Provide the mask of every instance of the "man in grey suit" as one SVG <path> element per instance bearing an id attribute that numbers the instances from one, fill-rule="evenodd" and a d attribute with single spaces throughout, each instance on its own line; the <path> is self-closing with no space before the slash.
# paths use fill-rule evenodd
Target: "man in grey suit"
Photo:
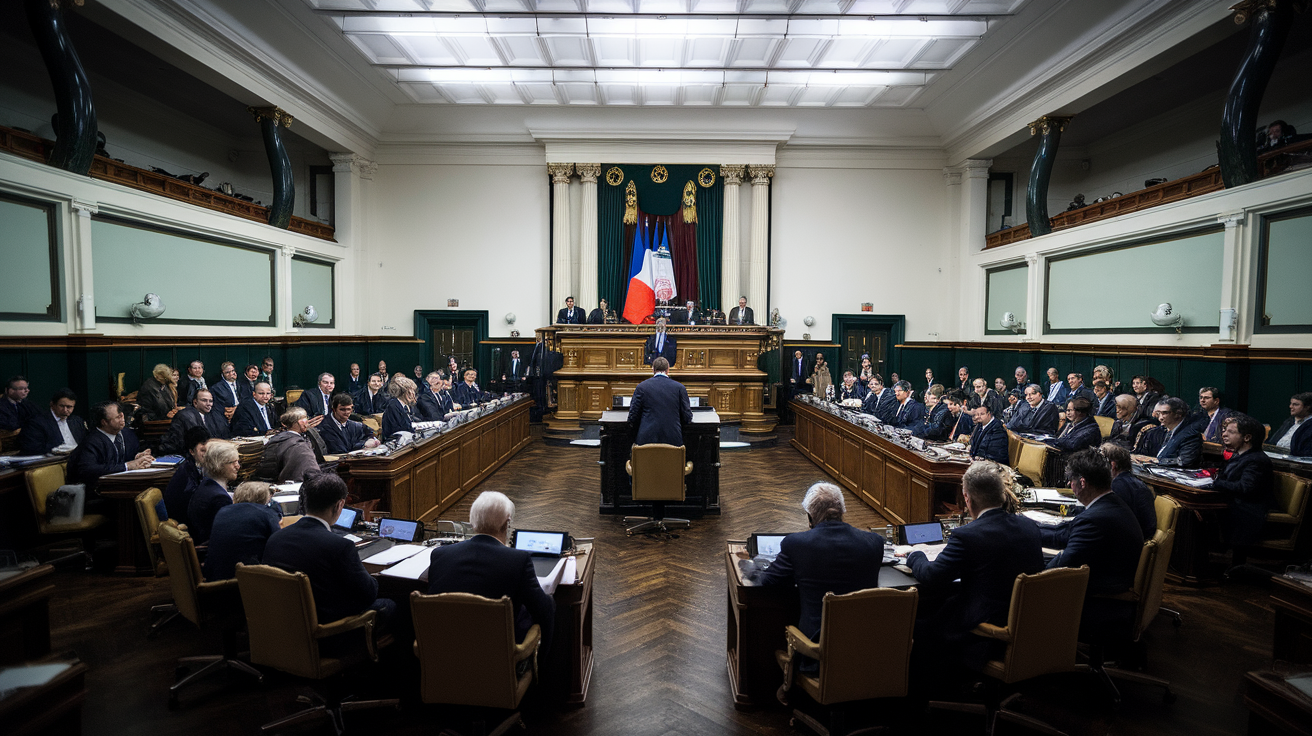
<path id="1" fill-rule="evenodd" d="M 729 311 L 727 322 L 732 325 L 755 325 L 753 309 L 747 306 L 747 300 L 745 296 L 741 296 L 738 300 L 738 306 Z"/>

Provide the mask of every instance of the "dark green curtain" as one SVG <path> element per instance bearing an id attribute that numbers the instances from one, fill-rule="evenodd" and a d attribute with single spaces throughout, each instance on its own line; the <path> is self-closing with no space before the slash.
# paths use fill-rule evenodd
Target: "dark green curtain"
<path id="1" fill-rule="evenodd" d="M 721 295 L 723 196 L 723 183 L 718 174 L 718 168 L 713 168 L 717 173 L 714 184 L 709 188 L 698 187 L 696 199 L 698 221 L 696 234 L 697 244 L 697 264 L 700 302 L 702 309 L 723 309 L 722 304 L 726 299 L 736 304 L 736 295 Z"/>
<path id="2" fill-rule="evenodd" d="M 627 263 L 632 242 L 625 237 L 626 229 L 622 222 L 624 207 L 624 182 L 619 186 L 611 186 L 604 181 L 604 173 L 610 166 L 603 166 L 603 177 L 598 183 L 598 296 L 607 300 L 610 307 L 618 313 L 623 311 L 623 299 L 627 289 L 628 273 Z"/>

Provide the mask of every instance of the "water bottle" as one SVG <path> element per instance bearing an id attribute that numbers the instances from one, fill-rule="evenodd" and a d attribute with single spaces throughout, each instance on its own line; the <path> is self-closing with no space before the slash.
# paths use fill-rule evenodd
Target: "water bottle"
<path id="1" fill-rule="evenodd" d="M 886 524 L 884 531 L 885 549 L 887 553 L 891 554 L 895 545 L 895 539 L 896 531 L 895 526 L 891 524 Z"/>

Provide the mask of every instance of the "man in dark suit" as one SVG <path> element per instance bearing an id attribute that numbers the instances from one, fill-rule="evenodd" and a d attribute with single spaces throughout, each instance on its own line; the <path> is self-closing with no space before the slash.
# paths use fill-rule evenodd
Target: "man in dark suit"
<path id="1" fill-rule="evenodd" d="M 348 371 L 348 375 L 337 392 L 343 392 L 354 397 L 366 386 L 366 380 L 361 374 L 361 370 L 358 363 L 350 363 Z"/>
<path id="2" fill-rule="evenodd" d="M 1070 390 L 1068 385 L 1060 379 L 1060 375 L 1055 367 L 1050 367 L 1047 371 L 1048 380 L 1044 385 L 1044 396 L 1047 401 L 1055 406 L 1065 406 L 1068 395 Z"/>
<path id="3" fill-rule="evenodd" d="M 812 364 L 806 360 L 802 352 L 799 350 L 795 352 L 791 365 L 791 370 L 790 383 L 792 387 L 794 395 L 804 393 L 809 393 L 811 388 L 807 381 L 811 376 Z"/>
<path id="4" fill-rule="evenodd" d="M 95 429 L 88 431 L 85 439 L 70 456 L 67 465 L 68 482 L 86 484 L 87 490 L 92 492 L 102 476 L 125 471 L 148 468 L 154 460 L 149 449 L 140 451 L 136 436 L 125 424 L 125 416 L 117 402 L 108 401 L 96 404 L 91 407 L 89 418 Z"/>
<path id="5" fill-rule="evenodd" d="M 306 390 L 293 405 L 305 409 L 309 420 L 309 426 L 314 427 L 318 426 L 330 412 L 330 403 L 335 387 L 335 377 L 330 373 L 325 372 L 318 375 L 317 390 Z"/>
<path id="6" fill-rule="evenodd" d="M 969 395 L 973 390 L 973 383 L 970 378 L 969 369 L 965 366 L 961 366 L 958 371 L 959 384 L 957 388 Z"/>
<path id="7" fill-rule="evenodd" d="M 1140 419 L 1148 419 L 1152 417 L 1157 403 L 1161 396 L 1159 392 L 1155 391 L 1150 388 L 1148 376 L 1136 375 L 1131 379 L 1131 386 L 1138 405 L 1137 413 Z"/>
<path id="8" fill-rule="evenodd" d="M 605 324 L 609 313 L 609 304 L 607 299 L 600 299 L 598 308 L 592 310 L 587 319 L 587 324 Z"/>
<path id="9" fill-rule="evenodd" d="M 4 396 L 0 398 L 0 429 L 7 430 L 20 429 L 28 418 L 38 412 L 37 407 L 27 399 L 30 392 L 30 384 L 24 376 L 12 376 L 7 382 Z"/>
<path id="10" fill-rule="evenodd" d="M 238 437 L 263 436 L 279 425 L 271 404 L 272 390 L 268 382 L 258 381 L 252 397 L 242 401 L 234 415 L 231 425 L 232 435 Z"/>
<path id="11" fill-rule="evenodd" d="M 927 615 L 918 615 L 914 637 L 917 660 L 928 665 L 939 664 L 945 655 L 977 670 L 999 646 L 970 632 L 982 622 L 1002 626 L 1007 622 L 1014 582 L 1019 574 L 1035 574 L 1044 568 L 1040 531 L 1036 523 L 1022 515 L 1009 513 L 1003 508 L 1007 494 L 1003 479 L 995 466 L 974 463 L 964 473 L 962 490 L 967 512 L 973 517 L 972 523 L 957 528 L 932 563 L 923 552 L 914 551 L 907 555 L 906 564 L 931 597 L 936 589 L 947 591 L 950 596 L 936 609 L 928 606 Z"/>
<path id="12" fill-rule="evenodd" d="M 1015 384 L 1013 388 L 1019 389 L 1023 392 L 1026 386 L 1029 385 L 1029 379 L 1027 370 L 1022 366 L 1017 366 L 1014 372 Z"/>
<path id="13" fill-rule="evenodd" d="M 380 414 L 385 410 L 386 406 L 391 400 L 391 395 L 383 391 L 384 379 L 376 374 L 368 376 L 366 388 L 354 397 L 358 412 L 363 415 Z"/>
<path id="14" fill-rule="evenodd" d="M 268 383 L 273 390 L 274 384 L 272 377 L 275 367 L 275 363 L 271 356 L 267 356 L 262 359 L 258 380 Z"/>
<path id="15" fill-rule="evenodd" d="M 203 565 L 204 579 L 209 582 L 234 578 L 236 564 L 261 564 L 268 538 L 280 530 L 280 515 L 269 503 L 271 495 L 268 483 L 249 481 L 235 488 L 231 504 L 223 506 L 215 513 L 208 542 L 208 548 Z"/>
<path id="16" fill-rule="evenodd" d="M 167 455 L 181 453 L 184 449 L 184 434 L 188 428 L 204 425 L 213 439 L 228 439 L 232 436 L 229 424 L 223 416 L 213 410 L 212 395 L 208 389 L 203 389 L 196 392 L 192 405 L 183 409 L 174 415 L 169 428 L 160 443 L 160 452 Z"/>
<path id="17" fill-rule="evenodd" d="M 556 322 L 558 324 L 582 324 L 585 318 L 585 314 L 583 310 L 575 307 L 575 302 L 574 297 L 568 296 L 565 301 L 566 306 L 558 311 Z"/>
<path id="18" fill-rule="evenodd" d="M 1157 403 L 1154 415 L 1160 422 L 1166 434 L 1160 447 L 1153 456 L 1138 455 L 1134 457 L 1141 462 L 1187 468 L 1198 468 L 1202 447 L 1202 435 L 1184 424 L 1184 420 L 1189 406 L 1179 397 L 1167 397 Z"/>
<path id="19" fill-rule="evenodd" d="M 1117 416 L 1109 434 L 1107 440 L 1131 451 L 1135 448 L 1139 433 L 1151 424 L 1148 420 L 1140 419 L 1138 415 L 1138 406 L 1134 396 L 1129 393 L 1116 395 Z"/>
<path id="20" fill-rule="evenodd" d="M 1155 494 L 1145 483 L 1134 476 L 1130 451 L 1119 445 L 1111 442 L 1105 442 L 1099 446 L 1099 450 L 1108 461 L 1112 475 L 1111 488 L 1131 510 L 1139 523 L 1144 539 L 1151 539 L 1156 530 L 1157 520 L 1155 505 Z"/>
<path id="21" fill-rule="evenodd" d="M 1267 439 L 1267 443 L 1276 451 L 1302 457 L 1312 455 L 1312 422 L 1307 421 L 1312 412 L 1312 392 L 1302 392 L 1292 396 L 1289 404 L 1290 417 Z"/>
<path id="22" fill-rule="evenodd" d="M 495 600 L 505 596 L 510 598 L 515 615 L 516 640 L 521 641 L 534 623 L 542 628 L 539 661 L 543 661 L 550 647 L 554 622 L 555 604 L 539 584 L 530 552 L 507 547 L 509 526 L 514 514 L 514 504 L 501 492 L 487 491 L 480 494 L 470 508 L 470 522 L 476 535 L 458 544 L 438 547 L 430 553 L 429 584 L 427 592 L 433 594 L 458 592 L 472 594 Z"/>
<path id="23" fill-rule="evenodd" d="M 421 421 L 435 421 L 443 419 L 446 413 L 437 393 L 443 387 L 443 381 L 440 373 L 435 371 L 427 375 L 426 380 L 416 381 L 417 391 L 417 396 L 415 408 L 416 420 Z"/>
<path id="24" fill-rule="evenodd" d="M 990 407 L 977 396 L 972 396 L 967 405 L 975 423 L 970 440 L 970 456 L 974 459 L 986 459 L 1007 464 L 1009 459 L 1008 438 L 1005 427 L 1000 420 L 995 417 Z"/>
<path id="25" fill-rule="evenodd" d="M 704 324 L 702 315 L 696 309 L 694 301 L 687 301 L 684 309 L 677 310 L 672 314 L 671 319 L 674 324 L 687 325 L 691 325 Z"/>
<path id="26" fill-rule="evenodd" d="M 255 386 L 259 381 L 260 372 L 259 367 L 253 364 L 248 364 L 244 370 L 243 377 L 238 383 L 239 398 L 238 405 L 243 400 L 252 397 L 254 393 Z"/>
<path id="27" fill-rule="evenodd" d="M 1229 514 L 1226 523 L 1228 540 L 1234 552 L 1233 562 L 1238 565 L 1246 561 L 1248 547 L 1258 542 L 1269 511 L 1274 502 L 1275 475 L 1271 458 L 1260 449 L 1259 439 L 1264 431 L 1262 424 L 1252 417 L 1235 412 L 1222 429 L 1223 445 L 1233 453 L 1213 482 L 1212 490 L 1223 495 L 1229 507 Z"/>
<path id="28" fill-rule="evenodd" d="M 727 324 L 738 325 L 755 325 L 753 309 L 747 306 L 747 300 L 745 296 L 740 296 L 737 306 L 729 311 L 727 319 Z"/>
<path id="29" fill-rule="evenodd" d="M 1025 405 L 1023 409 L 1018 409 L 1007 427 L 1014 432 L 1020 433 L 1055 434 L 1060 422 L 1060 412 L 1055 406 L 1045 400 L 1036 384 L 1029 384 L 1025 389 L 1024 397 Z"/>
<path id="30" fill-rule="evenodd" d="M 379 444 L 372 430 L 362 423 L 350 419 L 354 409 L 354 400 L 348 394 L 338 393 L 331 398 L 331 417 L 319 425 L 318 432 L 324 443 L 326 451 L 330 454 L 342 454 L 356 450 L 372 448 Z"/>
<path id="31" fill-rule="evenodd" d="M 190 406 L 194 400 L 196 393 L 201 390 L 207 390 L 208 386 L 204 377 L 204 364 L 198 360 L 193 360 L 188 365 L 186 377 L 182 379 L 177 387 L 177 405 L 181 407 Z"/>
<path id="32" fill-rule="evenodd" d="M 243 398 L 234 363 L 224 362 L 220 366 L 221 378 L 209 387 L 215 409 L 223 414 L 225 421 L 230 422 L 240 402 Z"/>
<path id="33" fill-rule="evenodd" d="M 944 395 L 943 402 L 947 404 L 951 418 L 949 422 L 951 426 L 947 439 L 950 442 L 968 442 L 975 427 L 973 412 L 966 407 L 968 400 L 964 392 L 953 388 Z"/>
<path id="34" fill-rule="evenodd" d="M 899 428 L 908 428 L 920 424 L 925 415 L 925 406 L 912 398 L 912 388 L 909 382 L 901 380 L 894 384 L 894 391 L 898 404 L 894 417 L 890 423 Z"/>
<path id="35" fill-rule="evenodd" d="M 1221 405 L 1221 393 L 1219 388 L 1209 386 L 1199 389 L 1199 404 L 1200 410 L 1194 428 L 1202 434 L 1204 442 L 1221 443 L 1221 434 L 1226 418 L 1232 414 L 1231 410 Z"/>
<path id="36" fill-rule="evenodd" d="M 306 514 L 297 522 L 273 534 L 265 545 L 263 563 L 294 572 L 303 572 L 309 577 L 319 622 L 325 624 L 372 609 L 378 612 L 378 625 L 385 626 L 398 608 L 393 600 L 377 597 L 378 583 L 366 570 L 352 541 L 331 532 L 331 526 L 343 509 L 347 495 L 346 483 L 337 474 L 321 474 L 307 479 L 300 489 Z M 333 642 L 329 649 L 340 647 L 341 642 Z"/>
<path id="37" fill-rule="evenodd" d="M 628 423 L 636 427 L 635 445 L 655 444 L 683 446 L 683 426 L 693 421 L 688 395 L 684 386 L 668 376 L 669 365 L 665 358 L 657 357 L 652 364 L 653 376 L 639 384 L 634 391 L 628 416 Z"/>
<path id="38" fill-rule="evenodd" d="M 76 394 L 66 388 L 58 391 L 52 396 L 49 411 L 33 413 L 26 421 L 19 436 L 19 451 L 21 455 L 48 455 L 55 447 L 80 445 L 86 437 L 86 426 L 80 418 L 72 414 L 76 404 Z"/>
<path id="39" fill-rule="evenodd" d="M 1001 420 L 1006 407 L 1006 403 L 993 389 L 988 387 L 986 379 L 981 378 L 976 378 L 971 383 L 971 390 L 975 396 L 979 397 L 980 401 L 988 404 L 993 415 Z"/>
<path id="40" fill-rule="evenodd" d="M 952 427 L 956 420 L 949 410 L 947 404 L 942 399 L 943 387 L 937 384 L 925 393 L 925 414 L 921 422 L 910 427 L 913 435 L 932 441 L 947 441 Z"/>
<path id="41" fill-rule="evenodd" d="M 1111 418 L 1116 417 L 1116 404 L 1115 397 L 1106 381 L 1102 379 L 1094 379 L 1093 386 L 1092 415 Z"/>
<path id="42" fill-rule="evenodd" d="M 866 393 L 866 387 L 857 381 L 854 373 L 850 370 L 843 373 L 843 381 L 837 390 L 836 397 L 838 401 L 851 400 L 849 399 L 864 400 Z"/>
<path id="43" fill-rule="evenodd" d="M 670 367 L 677 363 L 677 342 L 674 337 L 666 332 L 666 319 L 657 319 L 656 330 L 647 340 L 644 349 L 644 364 L 653 365 L 656 357 L 664 357 Z"/>
<path id="44" fill-rule="evenodd" d="M 488 399 L 487 395 L 482 391 L 476 381 L 477 371 L 472 368 L 466 368 L 463 372 L 463 381 L 456 386 L 453 396 L 454 402 L 465 408 L 469 408 Z"/>
<path id="45" fill-rule="evenodd" d="M 1106 598 L 1123 593 L 1133 585 L 1144 540 L 1140 526 L 1133 513 L 1111 488 L 1111 470 L 1107 460 L 1096 450 L 1084 450 L 1067 458 L 1066 475 L 1070 486 L 1084 510 L 1070 520 L 1056 526 L 1041 528 L 1042 546 L 1062 551 L 1047 563 L 1048 569 L 1088 565 L 1090 573 L 1080 628 L 1082 641 L 1100 638 L 1112 629 L 1124 627 L 1133 615 L 1134 603 Z"/>
<path id="46" fill-rule="evenodd" d="M 894 390 L 886 388 L 883 384 L 883 380 L 881 374 L 875 374 L 868 383 L 868 392 L 863 400 L 862 412 L 874 416 L 883 422 L 888 423 L 892 422 L 900 407 Z"/>
<path id="47" fill-rule="evenodd" d="M 528 375 L 528 364 L 521 358 L 518 350 L 512 350 L 503 367 L 501 378 L 503 390 L 507 392 L 522 392 L 526 391 Z M 602 300 L 603 306 L 606 300 Z"/>
<path id="48" fill-rule="evenodd" d="M 1078 396 L 1085 398 L 1092 404 L 1097 400 L 1096 394 L 1089 387 L 1085 385 L 1082 373 L 1073 372 L 1067 375 L 1068 394 L 1067 395 L 1067 401 Z"/>
<path id="49" fill-rule="evenodd" d="M 1096 447 L 1101 443 L 1101 431 L 1096 421 L 1089 415 L 1090 403 L 1083 397 L 1069 399 L 1067 403 L 1066 424 L 1057 438 L 1046 442 L 1051 447 L 1067 454 Z"/>
<path id="50" fill-rule="evenodd" d="M 788 535 L 782 540 L 778 556 L 763 572 L 751 571 L 748 578 L 758 585 L 797 585 L 800 602 L 800 617 L 798 628 L 813 641 L 819 641 L 825 593 L 840 595 L 878 586 L 878 576 L 883 557 L 884 538 L 878 534 L 858 529 L 843 521 L 845 506 L 842 490 L 832 483 L 819 482 L 809 488 L 801 504 L 808 517 L 809 530 Z M 815 671 L 815 663 L 803 661 L 802 671 Z"/>

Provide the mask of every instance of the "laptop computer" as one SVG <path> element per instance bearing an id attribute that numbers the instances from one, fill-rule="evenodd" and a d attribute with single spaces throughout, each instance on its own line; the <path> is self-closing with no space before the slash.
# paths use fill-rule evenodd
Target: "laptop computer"
<path id="1" fill-rule="evenodd" d="M 908 545 L 925 544 L 940 544 L 944 542 L 943 532 L 941 523 L 937 521 L 904 525 L 899 527 L 902 544 Z"/>
<path id="2" fill-rule="evenodd" d="M 340 536 L 351 532 L 361 520 L 362 516 L 362 512 L 358 509 L 349 506 L 344 508 L 332 525 L 332 530 Z"/>
<path id="3" fill-rule="evenodd" d="M 787 533 L 752 533 L 747 542 L 747 551 L 751 558 L 762 557 L 772 561 L 776 558 L 780 551 L 780 546 Z"/>
<path id="4" fill-rule="evenodd" d="M 529 551 L 532 557 L 536 575 L 542 577 L 552 572 L 562 555 L 566 550 L 566 543 L 567 533 L 561 532 L 519 529 L 515 533 L 514 548 L 518 550 Z"/>
<path id="5" fill-rule="evenodd" d="M 380 538 L 390 539 L 400 543 L 411 543 L 423 541 L 424 526 L 420 521 L 391 518 L 384 518 L 379 520 L 379 530 L 378 534 Z"/>

